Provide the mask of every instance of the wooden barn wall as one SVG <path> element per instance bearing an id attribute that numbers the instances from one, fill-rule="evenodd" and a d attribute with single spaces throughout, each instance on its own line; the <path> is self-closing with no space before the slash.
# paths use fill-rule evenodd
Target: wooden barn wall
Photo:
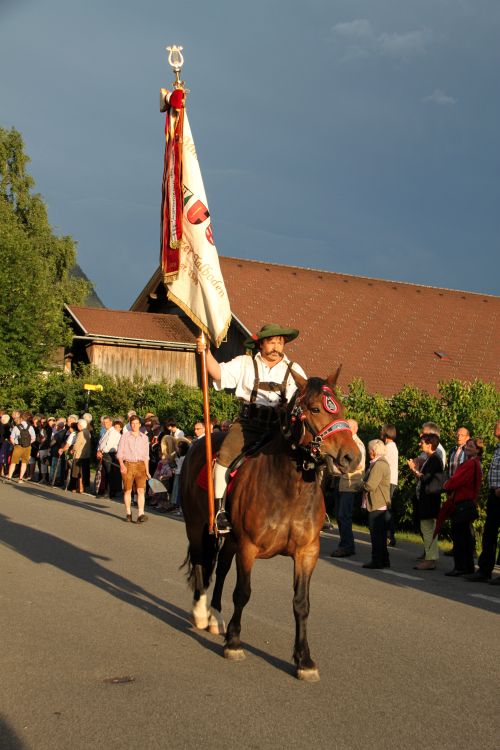
<path id="1" fill-rule="evenodd" d="M 179 380 L 191 386 L 197 386 L 199 382 L 197 372 L 196 353 L 191 351 L 169 351 L 158 349 L 145 349 L 138 347 L 117 346 L 101 344 L 92 344 L 87 347 L 88 358 L 92 364 L 107 374 L 114 376 L 133 378 L 136 374 L 157 382 L 164 380 L 170 383 Z"/>

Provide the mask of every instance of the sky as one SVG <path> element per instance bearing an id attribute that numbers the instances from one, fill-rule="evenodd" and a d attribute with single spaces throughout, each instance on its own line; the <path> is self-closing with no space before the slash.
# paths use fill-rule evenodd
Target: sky
<path id="1" fill-rule="evenodd" d="M 30 170 L 49 210 L 49 218 L 57 234 L 69 234 L 78 242 L 78 261 L 107 307 L 127 310 L 158 266 L 164 116 L 159 113 L 159 87 L 170 87 L 173 79 L 165 46 L 179 43 L 184 49 L 183 79 L 190 90 L 187 107 L 207 194 L 217 250 L 221 255 L 498 295 L 500 262 L 500 94 L 500 1 L 494 0 L 223 0 L 179 2 L 160 0 L 0 0 L 0 126 L 20 130 L 31 161 Z"/>

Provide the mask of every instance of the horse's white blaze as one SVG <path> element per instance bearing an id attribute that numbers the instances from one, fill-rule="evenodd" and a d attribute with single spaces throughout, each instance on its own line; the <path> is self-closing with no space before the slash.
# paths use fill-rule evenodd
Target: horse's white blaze
<path id="1" fill-rule="evenodd" d="M 194 624 L 196 628 L 201 629 L 207 629 L 209 622 L 209 612 L 207 608 L 207 598 L 206 594 L 201 594 L 199 600 L 193 600 L 193 607 L 192 612 Z"/>
<path id="2" fill-rule="evenodd" d="M 225 623 L 222 617 L 221 613 L 216 610 L 211 610 L 210 613 L 208 628 L 210 633 L 216 635 L 224 635 L 226 630 Z"/>

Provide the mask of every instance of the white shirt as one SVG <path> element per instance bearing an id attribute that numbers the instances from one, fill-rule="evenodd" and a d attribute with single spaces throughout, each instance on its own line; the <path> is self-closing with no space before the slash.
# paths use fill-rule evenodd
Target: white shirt
<path id="1" fill-rule="evenodd" d="M 185 437 L 185 433 L 181 430 L 180 429 L 176 429 L 172 436 L 177 439 L 180 438 Z"/>
<path id="2" fill-rule="evenodd" d="M 221 380 L 214 382 L 214 390 L 221 390 L 226 388 L 235 389 L 235 396 L 249 404 L 254 385 L 255 375 L 252 356 L 246 355 L 241 355 L 227 362 L 220 364 L 221 372 Z M 286 355 L 276 364 L 271 368 L 266 364 L 258 351 L 254 358 L 257 364 L 259 382 L 273 382 L 281 385 L 285 376 L 289 360 Z M 280 392 L 262 391 L 257 392 L 255 403 L 260 406 L 278 406 L 280 399 Z M 286 401 L 290 401 L 297 388 L 291 373 L 287 380 L 285 392 Z M 299 364 L 293 363 L 293 371 L 305 378 L 307 377 Z"/>
<path id="3" fill-rule="evenodd" d="M 98 451 L 105 453 L 116 452 L 121 438 L 121 433 L 119 432 L 112 426 L 106 431 L 99 441 L 98 447 Z"/>
<path id="4" fill-rule="evenodd" d="M 389 465 L 390 469 L 390 484 L 397 485 L 398 483 L 398 449 L 396 444 L 394 441 L 390 441 L 385 444 L 386 450 L 385 458 Z"/>

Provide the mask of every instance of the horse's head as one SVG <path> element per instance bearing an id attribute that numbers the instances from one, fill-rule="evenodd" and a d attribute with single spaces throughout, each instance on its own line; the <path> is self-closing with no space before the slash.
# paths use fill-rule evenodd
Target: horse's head
<path id="1" fill-rule="evenodd" d="M 343 474 L 353 470 L 359 463 L 361 456 L 359 449 L 354 440 L 349 425 L 343 418 L 343 408 L 336 396 L 334 390 L 340 370 L 340 366 L 336 373 L 330 376 L 325 380 L 314 377 L 306 380 L 292 371 L 293 376 L 298 388 L 293 407 L 293 416 L 301 421 L 303 426 L 299 444 L 309 449 L 313 455 L 320 456 L 326 460 L 327 466 L 331 458 Z"/>

